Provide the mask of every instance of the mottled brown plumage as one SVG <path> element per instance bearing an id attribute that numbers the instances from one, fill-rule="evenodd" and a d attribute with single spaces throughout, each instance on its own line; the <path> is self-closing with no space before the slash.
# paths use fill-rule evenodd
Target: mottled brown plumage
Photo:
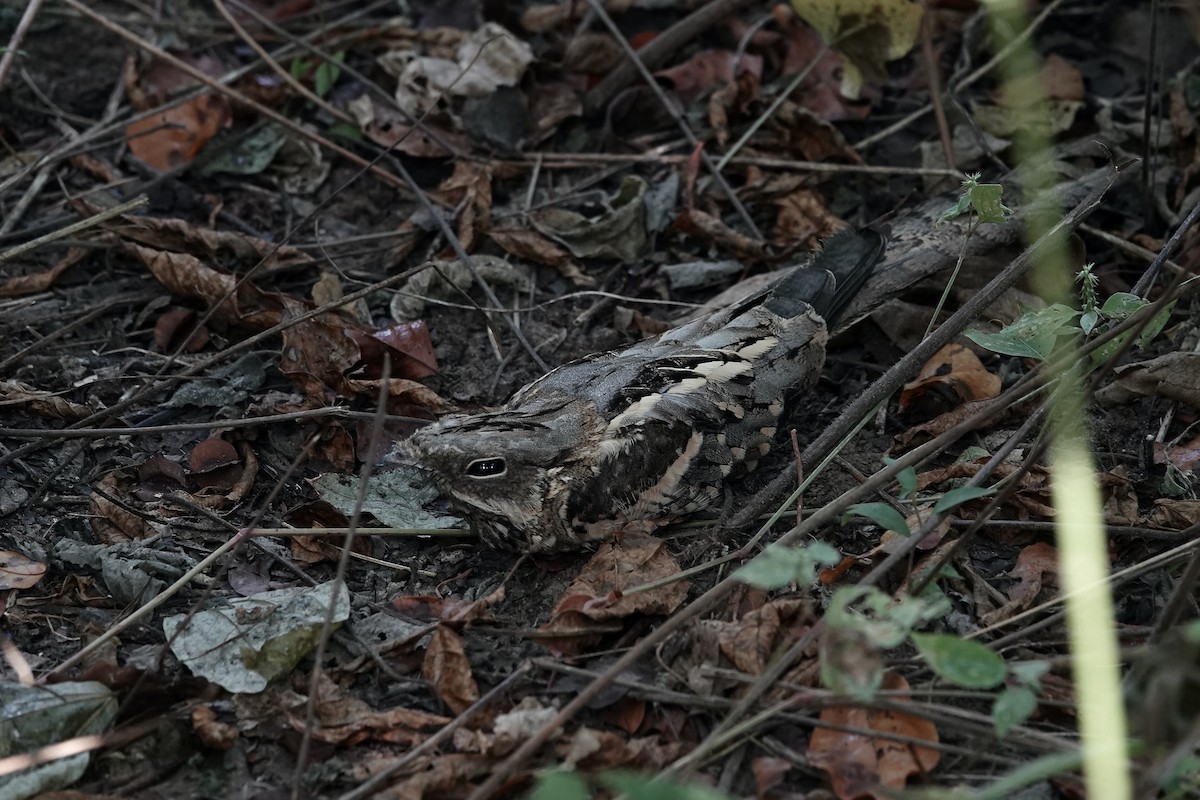
<path id="1" fill-rule="evenodd" d="M 413 435 L 401 448 L 428 469 L 452 508 L 469 521 L 474 532 L 488 545 L 531 552 L 549 552 L 585 548 L 627 527 L 651 528 L 711 506 L 720 497 L 723 481 L 753 469 L 770 448 L 787 401 L 809 389 L 818 378 L 824 361 L 827 327 L 859 289 L 882 254 L 883 237 L 871 232 L 836 236 L 809 266 L 793 271 L 765 294 L 741 305 L 673 329 L 621 351 L 601 353 L 561 366 L 517 392 L 498 412 L 449 416 Z"/>

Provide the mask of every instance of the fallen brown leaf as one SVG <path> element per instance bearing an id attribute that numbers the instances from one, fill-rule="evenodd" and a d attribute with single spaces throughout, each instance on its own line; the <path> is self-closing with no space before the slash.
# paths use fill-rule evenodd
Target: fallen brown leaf
<path id="1" fill-rule="evenodd" d="M 72 247 L 53 265 L 47 269 L 24 275 L 10 277 L 0 282 L 0 297 L 16 297 L 45 291 L 50 288 L 65 271 L 85 258 L 89 252 L 87 248 L 77 247 Z"/>
<path id="2" fill-rule="evenodd" d="M 559 601 L 546 624 L 537 630 L 547 637 L 539 640 L 546 646 L 561 653 L 581 653 L 597 640 L 609 627 L 597 624 L 622 619 L 635 614 L 664 615 L 672 612 L 687 598 L 688 582 L 676 581 L 649 591 L 624 596 L 624 590 L 678 574 L 679 566 L 659 538 L 636 532 L 629 532 L 601 545 Z"/>
<path id="3" fill-rule="evenodd" d="M 940 761 L 940 753 L 935 749 L 910 745 L 861 733 L 849 733 L 818 726 L 811 736 L 807 755 L 811 763 L 829 774 L 834 793 L 842 800 L 869 797 L 885 800 L 893 795 L 890 790 L 902 789 L 911 775 L 929 773 Z M 936 726 L 930 721 L 901 711 L 864 709 L 848 706 L 823 709 L 819 717 L 823 723 L 915 738 L 935 744 L 939 741 Z M 882 689 L 891 691 L 908 689 L 908 683 L 896 673 L 887 672 Z M 903 703 L 912 702 L 906 694 L 889 697 L 892 702 Z"/>
<path id="4" fill-rule="evenodd" d="M 19 552 L 10 550 L 0 550 L 0 591 L 5 591 L 31 588 L 39 582 L 47 571 L 47 565 L 43 562 L 31 558 Z"/>
<path id="5" fill-rule="evenodd" d="M 983 626 L 990 626 L 1006 620 L 1029 607 L 1041 592 L 1045 582 L 1055 586 L 1057 581 L 1046 581 L 1044 575 L 1057 576 L 1057 552 L 1053 546 L 1039 542 L 1023 548 L 1017 558 L 1014 566 L 1008 573 L 1009 577 L 1018 578 L 1018 583 L 1008 589 L 1007 593 L 1009 600 L 997 609 L 982 616 L 980 621 Z"/>
<path id="6" fill-rule="evenodd" d="M 432 683 L 438 696 L 455 714 L 459 714 L 479 699 L 478 686 L 473 676 L 470 663 L 465 652 L 465 646 L 461 636 L 448 625 L 438 625 L 427 648 L 422 669 L 422 676 Z"/>
<path id="7" fill-rule="evenodd" d="M 929 419 L 963 403 L 993 398 L 999 395 L 1001 384 L 1000 377 L 987 371 L 975 353 L 961 344 L 952 342 L 941 349 L 924 364 L 916 378 L 905 385 L 899 400 L 901 410 L 917 419 Z"/>

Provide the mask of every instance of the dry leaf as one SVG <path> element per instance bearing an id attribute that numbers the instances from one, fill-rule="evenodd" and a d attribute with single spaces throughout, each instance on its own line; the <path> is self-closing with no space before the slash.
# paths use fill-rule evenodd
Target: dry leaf
<path id="1" fill-rule="evenodd" d="M 30 558 L 20 552 L 9 550 L 0 550 L 0 591 L 27 589 L 37 584 L 47 571 L 47 564 Z"/>
<path id="2" fill-rule="evenodd" d="M 762 73 L 762 57 L 747 53 L 739 60 L 736 53 L 730 50 L 705 50 L 697 53 L 682 64 L 656 72 L 655 76 L 670 81 L 676 94 L 683 106 L 688 107 L 702 94 L 726 84 L 732 84 L 739 75 L 748 73 L 760 78 Z M 733 72 L 736 64 L 737 72 Z"/>
<path id="3" fill-rule="evenodd" d="M 459 714 L 479 699 L 479 690 L 466 655 L 464 643 L 460 635 L 447 625 L 438 625 L 427 648 L 422 670 L 423 677 L 432 683 L 438 696 L 455 714 Z"/>
<path id="4" fill-rule="evenodd" d="M 834 792 L 842 800 L 851 800 L 866 796 L 884 800 L 893 796 L 889 790 L 903 789 L 910 775 L 929 773 L 937 764 L 941 756 L 936 749 L 913 746 L 892 740 L 817 727 L 811 737 L 807 754 L 811 764 L 829 773 Z M 939 741 L 936 726 L 928 720 L 898 711 L 865 709 L 848 706 L 823 709 L 820 720 L 828 724 L 869 730 L 919 739 L 935 744 Z M 888 671 L 882 688 L 886 690 L 907 690 L 909 685 L 901 676 Z M 906 695 L 897 695 L 889 698 L 894 703 L 906 703 L 912 701 Z"/>
<path id="5" fill-rule="evenodd" d="M 540 639 L 545 646 L 563 653 L 580 653 L 612 627 L 603 623 L 638 614 L 666 615 L 675 610 L 687 596 L 688 582 L 676 581 L 656 589 L 627 596 L 622 594 L 625 589 L 678 574 L 679 566 L 662 541 L 646 534 L 627 532 L 617 538 L 603 543 L 560 599 L 547 623 L 538 630 L 548 638 Z"/>
<path id="6" fill-rule="evenodd" d="M 10 277 L 0 282 L 0 297 L 14 297 L 41 292 L 50 288 L 65 271 L 88 255 L 88 248 L 71 247 L 64 256 L 48 269 L 25 275 Z"/>
<path id="7" fill-rule="evenodd" d="M 31 412 L 47 418 L 73 422 L 88 416 L 91 412 L 88 408 L 65 399 L 58 393 L 40 390 L 17 380 L 0 380 L 0 406 L 13 405 L 23 405 Z"/>
<path id="8" fill-rule="evenodd" d="M 191 720 L 193 729 L 204 745 L 212 749 L 227 750 L 231 748 L 239 736 L 239 732 L 236 726 L 218 721 L 216 711 L 206 705 L 200 705 L 192 709 Z"/>
<path id="9" fill-rule="evenodd" d="M 1032 605 L 1044 586 L 1046 574 L 1057 576 L 1057 550 L 1047 543 L 1035 543 L 1022 549 L 1013 568 L 1008 573 L 1009 577 L 1018 578 L 1018 582 L 1007 590 L 1009 601 L 993 611 L 981 616 L 981 625 L 990 626 L 1008 619 Z M 1057 581 L 1051 581 L 1051 586 L 1056 585 Z"/>
<path id="10" fill-rule="evenodd" d="M 965 403 L 993 398 L 999 395 L 1002 379 L 986 370 L 977 355 L 962 344 L 952 342 L 941 349 L 923 365 L 916 379 L 906 384 L 900 396 L 900 409 L 918 419 L 929 419 Z"/>

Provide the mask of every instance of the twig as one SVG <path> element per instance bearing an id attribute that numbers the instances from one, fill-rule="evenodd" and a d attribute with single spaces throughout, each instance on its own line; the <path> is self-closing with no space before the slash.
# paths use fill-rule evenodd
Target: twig
<path id="1" fill-rule="evenodd" d="M 0 91 L 4 88 L 7 81 L 7 76 L 24 40 L 26 35 L 43 3 L 43 0 L 30 0 L 7 46 L 6 50 L 0 57 Z"/>
<path id="2" fill-rule="evenodd" d="M 653 40 L 638 50 L 636 61 L 623 61 L 589 91 L 584 100 L 585 113 L 594 114 L 606 108 L 616 95 L 633 81 L 639 74 L 638 61 L 646 69 L 655 69 L 677 54 L 682 47 L 719 22 L 749 4 L 750 0 L 712 0 L 656 36 Z M 618 31 L 617 39 L 624 42 L 624 37 Z"/>
<path id="3" fill-rule="evenodd" d="M 453 736 L 456 731 L 462 727 L 481 711 L 488 707 L 517 681 L 528 673 L 530 666 L 528 662 L 524 662 L 508 676 L 436 733 L 405 753 L 400 759 L 375 775 L 353 790 L 340 796 L 335 800 L 361 800 L 375 795 L 393 776 L 419 759 L 439 747 Z"/>
<path id="4" fill-rule="evenodd" d="M 654 79 L 642 57 L 634 50 L 605 10 L 600 0 L 586 0 L 592 10 L 604 24 L 624 51 L 628 60 L 641 75 L 662 106 L 670 115 L 693 147 L 699 147 L 703 144 L 694 134 L 676 105 L 671 102 L 660 85 Z M 764 239 L 753 219 L 717 166 L 703 149 L 699 149 L 699 158 L 712 178 L 721 189 L 753 237 L 759 240 Z M 735 8 L 743 0 L 715 0 L 710 6 L 720 6 L 723 2 Z M 657 38 L 664 38 L 670 31 Z"/>
<path id="5" fill-rule="evenodd" d="M 100 224 L 108 220 L 148 205 L 148 197 L 141 195 L 133 199 L 103 211 L 97 214 L 66 226 L 0 253 L 0 263 L 4 262 L 37 249 L 56 240 L 67 237 Z"/>

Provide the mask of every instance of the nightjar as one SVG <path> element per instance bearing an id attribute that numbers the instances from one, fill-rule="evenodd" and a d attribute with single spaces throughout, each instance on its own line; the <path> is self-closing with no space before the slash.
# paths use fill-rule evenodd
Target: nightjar
<path id="1" fill-rule="evenodd" d="M 620 351 L 600 353 L 561 366 L 520 390 L 498 411 L 447 416 L 400 443 L 401 451 L 431 472 L 438 489 L 484 543 L 495 547 L 540 553 L 586 548 L 631 526 L 648 530 L 710 506 L 721 498 L 724 481 L 753 469 L 771 447 L 786 406 L 817 382 L 824 360 L 829 328 L 870 275 L 883 250 L 884 238 L 872 230 L 835 236 L 809 265 L 793 270 L 769 290 L 737 306 L 682 325 Z"/>

